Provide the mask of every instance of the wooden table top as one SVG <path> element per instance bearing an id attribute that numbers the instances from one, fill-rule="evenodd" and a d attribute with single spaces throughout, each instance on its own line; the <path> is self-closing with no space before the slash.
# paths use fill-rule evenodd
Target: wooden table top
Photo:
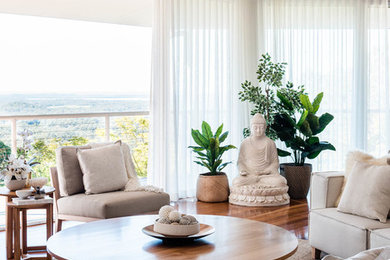
<path id="1" fill-rule="evenodd" d="M 150 237 L 142 232 L 142 228 L 153 223 L 157 215 L 143 215 L 110 219 L 86 223 L 66 229 L 53 235 L 47 242 L 47 248 L 50 254 L 59 259 L 177 259 L 218 259 L 222 260 L 227 259 L 284 259 L 290 256 L 297 250 L 298 240 L 292 233 L 279 227 L 261 222 L 239 218 L 209 215 L 195 215 L 199 222 L 215 227 L 215 233 L 190 243 L 180 245 L 165 243 L 158 239 Z"/>
<path id="2" fill-rule="evenodd" d="M 17 196 L 15 191 L 10 191 L 8 188 L 4 187 L 0 187 L 0 196 L 4 196 L 13 198 Z M 50 186 L 44 186 L 43 188 L 46 194 L 50 195 L 51 194 L 55 191 L 55 188 Z M 33 188 L 23 188 L 27 190 L 31 189 Z"/>

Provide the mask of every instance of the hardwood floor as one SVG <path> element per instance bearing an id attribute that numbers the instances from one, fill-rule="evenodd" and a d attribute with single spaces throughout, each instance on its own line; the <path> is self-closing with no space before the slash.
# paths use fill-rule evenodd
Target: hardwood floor
<path id="1" fill-rule="evenodd" d="M 178 207 L 179 212 L 184 212 L 190 214 L 203 214 L 220 215 L 244 218 L 254 220 L 260 221 L 279 226 L 292 232 L 299 238 L 304 239 L 308 239 L 308 219 L 309 209 L 307 200 L 291 200 L 290 205 L 274 207 L 248 207 L 233 205 L 226 202 L 224 203 L 209 203 L 197 202 L 196 199 L 184 199 L 172 204 Z"/>
<path id="2" fill-rule="evenodd" d="M 260 221 L 276 225 L 286 229 L 295 234 L 297 238 L 308 239 L 308 218 L 309 210 L 307 200 L 291 200 L 290 205 L 274 207 L 247 207 L 232 205 L 226 202 L 222 203 L 209 203 L 197 202 L 196 199 L 191 198 L 189 199 L 184 199 L 171 203 L 174 206 L 181 212 L 189 214 L 201 214 L 220 215 L 244 218 L 254 220 Z M 28 227 L 28 240 L 29 245 L 34 245 L 41 244 L 44 240 L 46 234 L 45 225 L 38 225 L 40 226 Z M 0 232 L 0 259 L 5 259 L 5 232 Z M 78 224 L 78 222 L 64 222 L 64 228 L 66 228 Z"/>

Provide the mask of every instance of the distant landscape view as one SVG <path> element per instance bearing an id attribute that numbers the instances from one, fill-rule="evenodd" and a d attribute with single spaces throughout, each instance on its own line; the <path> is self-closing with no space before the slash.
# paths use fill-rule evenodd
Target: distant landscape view
<path id="1" fill-rule="evenodd" d="M 15 94 L 13 95 L 0 95 L 0 116 L 21 115 L 66 114 L 111 112 L 124 112 L 149 111 L 149 96 L 140 94 L 134 95 L 93 95 L 61 94 L 37 94 L 23 95 Z M 58 146 L 69 145 L 80 145 L 92 142 L 104 141 L 104 117 L 91 117 L 85 118 L 41 119 L 17 120 L 17 132 L 27 129 L 32 131 L 34 142 L 28 156 L 36 157 L 40 164 L 34 168 L 35 176 L 49 176 L 49 168 L 55 165 L 55 150 Z M 130 144 L 138 175 L 146 177 L 149 120 L 147 116 L 139 116 L 135 117 L 110 117 L 110 140 L 120 139 Z M 11 120 L 0 120 L 0 140 L 11 147 Z M 18 146 L 22 145 L 18 135 Z"/>

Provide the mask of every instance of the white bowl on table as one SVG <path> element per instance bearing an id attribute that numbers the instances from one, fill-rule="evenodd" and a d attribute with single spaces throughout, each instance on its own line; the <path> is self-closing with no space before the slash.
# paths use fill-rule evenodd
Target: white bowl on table
<path id="1" fill-rule="evenodd" d="M 21 190 L 16 190 L 16 192 L 15 192 L 17 196 L 21 199 L 25 199 L 29 196 L 32 195 L 33 191 L 32 189 L 23 189 Z"/>
<path id="2" fill-rule="evenodd" d="M 196 234 L 200 232 L 200 225 L 199 223 L 188 225 L 181 225 L 167 224 L 159 223 L 156 221 L 153 228 L 154 232 L 156 232 L 164 235 L 173 236 L 188 236 Z"/>

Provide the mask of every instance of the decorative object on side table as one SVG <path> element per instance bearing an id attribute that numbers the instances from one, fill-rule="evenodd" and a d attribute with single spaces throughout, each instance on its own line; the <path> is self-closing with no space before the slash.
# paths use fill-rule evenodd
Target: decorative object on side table
<path id="1" fill-rule="evenodd" d="M 278 173 L 279 163 L 277 151 L 275 143 L 265 135 L 266 126 L 266 122 L 262 114 L 257 113 L 251 120 L 251 135 L 244 139 L 240 147 L 238 162 L 239 175 L 234 179 L 229 198 L 229 203 L 246 206 L 276 206 L 289 204 L 289 195 L 287 194 L 288 188 L 286 179 Z"/>
<path id="2" fill-rule="evenodd" d="M 327 142 L 321 141 L 316 135 L 323 131 L 328 124 L 333 120 L 333 116 L 328 113 L 323 114 L 319 118 L 315 115 L 319 108 L 323 96 L 323 92 L 317 96 L 312 104 L 306 94 L 303 84 L 295 89 L 293 83 L 288 82 L 284 88 L 282 81 L 284 76 L 286 63 L 273 63 L 269 54 L 263 54 L 259 62 L 257 73 L 260 86 L 254 86 L 251 82 L 245 81 L 242 85 L 242 89 L 239 93 L 239 99 L 253 104 L 252 115 L 259 113 L 264 114 L 268 126 L 266 130 L 266 135 L 273 140 L 279 139 L 284 142 L 286 147 L 291 149 L 293 153 L 278 149 L 278 155 L 282 157 L 293 155 L 294 163 L 290 164 L 280 164 L 281 175 L 286 177 L 289 188 L 289 194 L 291 198 L 296 199 L 306 198 L 310 183 L 311 164 L 305 164 L 305 158 L 314 159 L 322 150 L 335 150 L 334 146 Z M 244 128 L 244 137 L 250 136 L 250 129 Z M 297 121 L 297 115 L 301 118 Z"/>
<path id="3" fill-rule="evenodd" d="M 197 156 L 198 161 L 194 162 L 206 168 L 210 171 L 207 173 L 200 174 L 197 183 L 197 200 L 205 202 L 222 202 L 228 200 L 229 190 L 229 186 L 227 177 L 225 173 L 221 172 L 230 162 L 223 163 L 222 156 L 225 152 L 231 149 L 235 149 L 236 147 L 232 145 L 220 146 L 221 143 L 224 142 L 228 135 L 228 131 L 222 133 L 223 128 L 223 124 L 219 126 L 215 134 L 212 133 L 210 125 L 203 120 L 202 127 L 202 133 L 198 130 L 192 129 L 191 133 L 194 140 L 199 146 L 189 146 Z"/>
<path id="4" fill-rule="evenodd" d="M 26 129 L 18 133 L 22 138 L 22 147 L 17 147 L 17 154 L 11 154 L 11 148 L 0 141 L 0 179 L 3 179 L 5 185 L 8 189 L 12 191 L 20 189 L 24 187 L 29 187 L 27 181 L 31 178 L 32 168 L 35 164 L 36 165 L 40 163 L 35 161 L 35 157 L 30 153 L 31 145 L 33 141 L 30 137 L 32 134 L 32 132 Z M 28 157 L 32 159 L 27 160 Z"/>
<path id="5" fill-rule="evenodd" d="M 4 179 L 5 186 L 10 190 L 16 190 L 21 189 L 26 186 L 26 182 L 28 175 L 31 171 L 31 167 L 25 162 L 24 158 L 17 158 L 13 155 L 11 154 L 6 161 L 4 168 L 1 172 L 0 177 L 2 179 Z"/>
<path id="6" fill-rule="evenodd" d="M 24 189 L 20 190 L 16 190 L 15 192 L 19 199 L 26 199 L 33 194 L 33 190 L 31 189 Z"/>

